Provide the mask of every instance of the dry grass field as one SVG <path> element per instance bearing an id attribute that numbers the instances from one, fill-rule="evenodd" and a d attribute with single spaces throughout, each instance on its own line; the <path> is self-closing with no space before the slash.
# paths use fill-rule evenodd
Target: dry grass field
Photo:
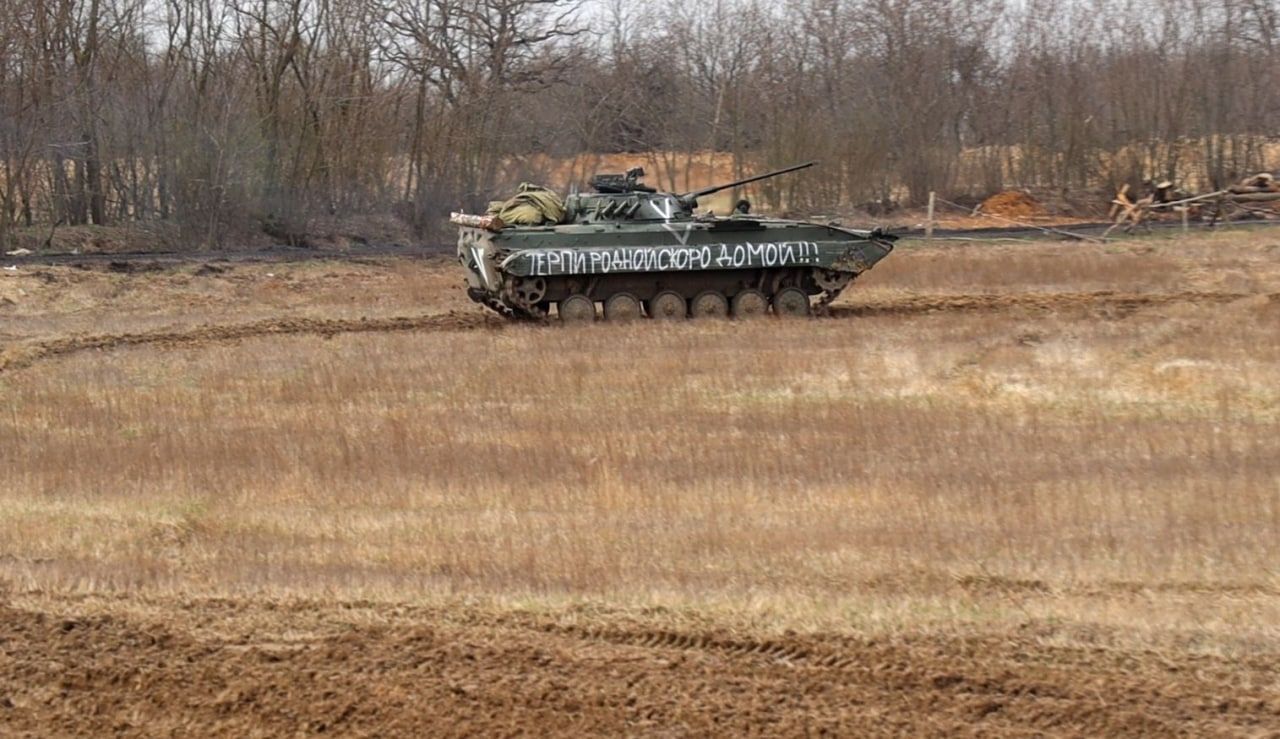
<path id="1" fill-rule="evenodd" d="M 119 273 L 31 267 L 0 279 L 0 725 L 10 733 L 531 733 L 730 734 L 745 733 L 1277 734 L 1280 720 L 1280 231 L 1113 243 L 1109 245 L 905 245 L 838 303 L 832 319 L 590 327 L 579 330 L 499 324 L 467 303 L 449 262 L 316 263 Z"/>

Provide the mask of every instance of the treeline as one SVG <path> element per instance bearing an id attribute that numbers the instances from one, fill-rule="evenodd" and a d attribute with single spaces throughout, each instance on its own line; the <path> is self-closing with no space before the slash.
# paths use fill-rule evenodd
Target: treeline
<path id="1" fill-rule="evenodd" d="M 919 203 L 931 189 L 950 197 L 979 196 L 1011 186 L 1082 188 L 1169 177 L 1195 187 L 1214 187 L 1271 165 L 1267 142 L 1280 136 L 1280 0 L 1034 0 L 1006 5 L 996 0 L 417 0 L 0 0 L 0 240 L 12 227 L 163 219 L 177 224 L 197 243 L 225 243 L 249 227 L 288 235 L 315 217 L 393 212 L 428 237 L 451 208 L 477 209 L 511 181 L 547 175 L 545 162 L 586 152 L 659 152 L 674 173 L 684 152 L 722 151 L 737 172 L 819 158 L 819 174 L 762 184 L 756 196 L 795 210 L 840 210 L 871 202 Z"/>

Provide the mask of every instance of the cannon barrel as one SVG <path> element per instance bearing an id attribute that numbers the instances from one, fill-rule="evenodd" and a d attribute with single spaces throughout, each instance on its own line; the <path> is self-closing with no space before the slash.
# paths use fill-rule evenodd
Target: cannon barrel
<path id="1" fill-rule="evenodd" d="M 792 166 L 728 183 L 698 190 L 679 196 L 680 200 L 687 203 L 694 204 L 699 198 L 732 188 L 815 166 L 817 162 L 812 161 Z"/>

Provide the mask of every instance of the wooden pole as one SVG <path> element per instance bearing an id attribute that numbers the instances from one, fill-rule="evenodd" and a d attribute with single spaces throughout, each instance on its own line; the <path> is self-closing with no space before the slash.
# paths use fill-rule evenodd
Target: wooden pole
<path id="1" fill-rule="evenodd" d="M 1184 205 L 1180 208 L 1181 212 L 1182 231 L 1185 238 L 1189 233 L 1189 206 Z"/>
<path id="2" fill-rule="evenodd" d="M 929 195 L 926 225 L 926 239 L 931 240 L 933 236 L 936 195 L 935 191 L 930 191 Z"/>

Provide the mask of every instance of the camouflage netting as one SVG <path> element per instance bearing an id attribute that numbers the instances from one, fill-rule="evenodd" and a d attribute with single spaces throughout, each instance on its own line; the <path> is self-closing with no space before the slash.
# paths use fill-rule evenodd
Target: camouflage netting
<path id="1" fill-rule="evenodd" d="M 557 193 L 541 186 L 529 183 L 521 183 L 518 188 L 518 194 L 506 201 L 490 203 L 487 213 L 498 217 L 505 225 L 549 225 L 561 223 L 565 217 L 564 202 Z"/>

